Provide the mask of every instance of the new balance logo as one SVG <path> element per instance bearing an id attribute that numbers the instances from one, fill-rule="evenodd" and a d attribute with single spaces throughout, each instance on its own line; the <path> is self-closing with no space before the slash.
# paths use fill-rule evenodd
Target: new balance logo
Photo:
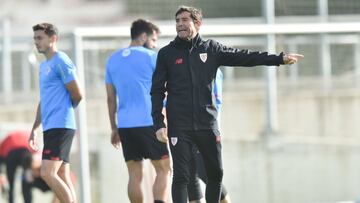
<path id="1" fill-rule="evenodd" d="M 43 154 L 50 154 L 51 152 L 51 150 L 45 150 L 44 149 Z"/>
<path id="2" fill-rule="evenodd" d="M 177 60 L 176 58 L 175 64 L 182 64 L 183 63 L 183 59 L 182 58 L 178 58 Z"/>

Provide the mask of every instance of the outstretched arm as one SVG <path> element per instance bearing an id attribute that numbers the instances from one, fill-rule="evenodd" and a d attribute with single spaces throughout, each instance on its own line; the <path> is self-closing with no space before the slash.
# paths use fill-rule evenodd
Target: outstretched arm
<path id="1" fill-rule="evenodd" d="M 296 63 L 300 59 L 304 57 L 303 55 L 299 54 L 287 54 L 281 53 L 277 55 L 266 52 L 252 51 L 244 49 L 242 50 L 230 47 L 225 46 L 215 41 L 212 41 L 218 61 L 218 65 L 235 66 L 243 66 L 248 67 L 262 65 L 274 66 L 278 66 L 282 64 L 288 64 L 290 65 Z"/>

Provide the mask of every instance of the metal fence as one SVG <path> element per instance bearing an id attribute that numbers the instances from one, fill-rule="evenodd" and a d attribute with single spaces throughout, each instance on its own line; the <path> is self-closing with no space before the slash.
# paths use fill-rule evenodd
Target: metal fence
<path id="1" fill-rule="evenodd" d="M 207 22 L 201 31 L 204 38 L 213 38 L 220 41 L 226 45 L 242 49 L 261 50 L 266 50 L 266 32 L 275 32 L 277 51 L 303 53 L 307 58 L 291 68 L 278 68 L 278 77 L 280 88 L 294 87 L 309 88 L 353 88 L 359 86 L 360 62 L 360 38 L 358 28 L 358 23 L 297 24 L 279 24 L 272 28 L 264 25 L 232 24 L 218 25 Z M 36 53 L 31 40 L 31 36 L 21 38 L 3 39 L 0 51 L 2 61 L 0 83 L 0 94 L 5 97 L 1 102 L 19 102 L 24 97 L 37 99 L 38 79 L 38 66 L 43 57 Z M 85 82 L 89 99 L 104 94 L 103 89 L 104 68 L 106 60 L 110 53 L 120 47 L 128 46 L 129 41 L 128 37 L 129 33 L 127 26 L 119 28 L 85 28 L 79 29 L 74 33 L 81 33 L 81 48 L 85 73 Z M 234 82 L 255 81 L 263 79 L 263 72 L 261 67 L 256 67 L 251 69 L 245 68 L 225 69 L 225 77 Z M 60 39 L 60 48 L 67 52 L 75 61 L 75 54 L 74 35 L 64 33 Z M 159 47 L 168 43 L 175 35 L 173 26 L 165 25 L 161 27 L 163 33 L 159 41 Z"/>

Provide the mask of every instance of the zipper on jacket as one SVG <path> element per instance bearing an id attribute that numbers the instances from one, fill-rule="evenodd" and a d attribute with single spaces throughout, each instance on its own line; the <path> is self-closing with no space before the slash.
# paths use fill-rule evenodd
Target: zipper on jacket
<path id="1" fill-rule="evenodd" d="M 189 50 L 188 55 L 188 66 L 190 75 L 191 87 L 192 103 L 192 117 L 193 123 L 192 121 L 193 127 L 193 129 L 196 130 L 198 129 L 197 122 L 196 124 L 196 119 L 195 114 L 196 116 L 195 109 L 195 94 L 194 87 L 195 89 L 194 82 L 194 76 L 192 72 L 192 68 L 190 63 L 191 55 L 193 48 L 192 46 Z"/>

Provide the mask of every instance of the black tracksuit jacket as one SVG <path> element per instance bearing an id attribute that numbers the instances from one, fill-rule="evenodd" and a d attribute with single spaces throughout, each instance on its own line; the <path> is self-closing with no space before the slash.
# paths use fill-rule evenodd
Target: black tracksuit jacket
<path id="1" fill-rule="evenodd" d="M 217 120 L 217 111 L 215 107 L 215 97 L 213 93 L 214 82 L 217 70 L 221 66 L 237 66 L 278 65 L 283 64 L 283 52 L 279 55 L 271 55 L 266 52 L 255 52 L 227 47 L 213 40 L 204 40 L 198 35 L 190 41 L 183 40 L 177 37 L 169 44 L 161 49 L 158 54 L 156 68 L 152 80 L 151 96 L 152 102 L 152 113 L 154 124 L 156 130 L 165 126 L 164 121 L 164 116 L 162 115 L 163 101 L 167 92 L 166 112 L 169 129 L 194 130 L 199 130 L 218 129 Z"/>

